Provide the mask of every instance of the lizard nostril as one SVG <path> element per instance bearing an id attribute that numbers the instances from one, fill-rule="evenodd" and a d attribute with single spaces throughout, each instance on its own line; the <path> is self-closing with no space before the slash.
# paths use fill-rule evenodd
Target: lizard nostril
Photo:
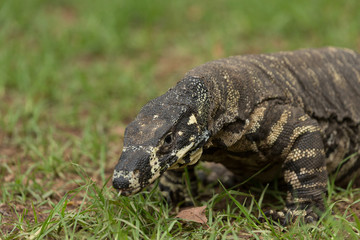
<path id="1" fill-rule="evenodd" d="M 114 178 L 113 181 L 113 187 L 116 189 L 127 189 L 129 186 L 129 180 L 128 180 L 121 176 Z"/>

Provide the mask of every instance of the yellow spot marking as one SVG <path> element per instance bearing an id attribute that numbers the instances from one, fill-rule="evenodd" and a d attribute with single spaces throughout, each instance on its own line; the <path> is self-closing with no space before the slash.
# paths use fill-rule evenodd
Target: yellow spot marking
<path id="1" fill-rule="evenodd" d="M 250 128 L 248 132 L 249 133 L 255 133 L 260 127 L 260 121 L 263 119 L 265 110 L 266 110 L 266 107 L 260 107 L 256 109 L 255 109 L 252 115 L 251 114 L 251 119 L 250 123 L 248 127 Z"/>
<path id="2" fill-rule="evenodd" d="M 296 148 L 292 150 L 288 155 L 285 162 L 292 161 L 296 161 L 302 158 L 308 158 L 315 157 L 319 155 L 323 155 L 325 154 L 323 149 L 314 149 L 316 148 L 311 149 L 301 150 L 297 148 Z"/>
<path id="3" fill-rule="evenodd" d="M 304 184 L 302 185 L 299 180 L 297 174 L 293 171 L 286 170 L 284 173 L 284 178 L 287 183 L 290 183 L 294 190 L 295 189 L 301 189 L 299 188 L 308 189 L 318 187 L 325 187 L 327 186 L 327 182 L 320 182 L 309 184 Z"/>
<path id="4" fill-rule="evenodd" d="M 303 185 L 299 187 L 294 188 L 296 187 L 293 188 L 296 189 L 302 188 L 307 189 L 319 187 L 325 187 L 327 186 L 327 182 L 317 182 L 319 183 L 307 184 Z"/>
<path id="5" fill-rule="evenodd" d="M 198 161 L 202 155 L 203 150 L 204 149 L 200 148 L 199 149 L 195 151 L 195 152 L 190 155 L 190 163 L 188 163 L 188 165 L 192 165 L 198 162 Z"/>
<path id="6" fill-rule="evenodd" d="M 168 169 L 172 170 L 170 169 L 175 169 L 179 168 L 178 163 L 182 164 L 183 162 L 184 164 L 184 160 L 182 159 L 189 150 L 193 147 L 194 143 L 192 143 L 179 150 L 176 154 L 176 155 L 178 158 L 178 160 L 172 165 L 171 165 Z"/>
<path id="7" fill-rule="evenodd" d="M 294 143 L 298 137 L 307 132 L 310 133 L 314 132 L 319 131 L 319 130 L 318 126 L 312 125 L 308 125 L 306 126 L 296 127 L 293 131 L 293 133 L 289 140 L 289 144 L 283 149 L 282 154 L 281 154 L 283 158 L 286 157 Z"/>
<path id="8" fill-rule="evenodd" d="M 152 175 L 156 177 L 156 178 L 160 176 L 160 164 L 159 160 L 156 155 L 156 154 L 159 149 L 158 147 L 154 147 L 156 148 L 152 148 L 151 151 L 152 152 L 151 154 L 149 163 L 151 167 L 151 171 Z"/>
<path id="9" fill-rule="evenodd" d="M 129 179 L 129 187 L 133 189 L 135 189 L 139 187 L 140 187 L 139 178 L 140 173 L 139 171 L 135 171 L 134 173 L 134 171 L 130 173 L 132 175 L 130 175 L 131 177 Z"/>
<path id="10" fill-rule="evenodd" d="M 300 175 L 304 175 L 307 174 L 311 175 L 316 173 L 320 173 L 326 171 L 326 169 L 327 171 L 326 166 L 322 166 L 324 167 L 313 169 L 301 168 L 300 171 Z"/>
<path id="11" fill-rule="evenodd" d="M 305 121 L 309 119 L 309 116 L 307 115 L 303 115 L 300 117 L 299 118 L 300 121 Z"/>
<path id="12" fill-rule="evenodd" d="M 293 188 L 296 189 L 300 188 L 301 186 L 301 184 L 298 178 L 298 177 L 295 172 L 287 170 L 285 170 L 284 173 L 284 180 L 288 183 L 290 183 Z"/>
<path id="13" fill-rule="evenodd" d="M 270 146 L 272 146 L 278 138 L 281 133 L 283 130 L 284 126 L 287 122 L 289 115 L 290 117 L 291 112 L 285 110 L 280 117 L 280 119 L 272 126 L 269 134 L 266 140 L 266 143 Z"/>
<path id="14" fill-rule="evenodd" d="M 188 124 L 189 125 L 196 124 L 197 122 L 196 118 L 194 114 L 192 114 L 189 119 Z"/>

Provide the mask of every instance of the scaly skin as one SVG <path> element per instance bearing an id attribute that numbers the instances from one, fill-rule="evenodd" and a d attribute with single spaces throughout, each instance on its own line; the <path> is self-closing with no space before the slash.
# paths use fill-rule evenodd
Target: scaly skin
<path id="1" fill-rule="evenodd" d="M 159 182 L 162 191 L 169 201 L 177 202 L 188 198 L 181 185 L 181 169 L 200 160 L 218 162 L 222 164 L 230 170 L 239 178 L 247 179 L 261 169 L 266 168 L 257 178 L 265 182 L 282 177 L 287 185 L 286 208 L 280 212 L 268 211 L 267 215 L 286 224 L 301 215 L 306 222 L 316 221 L 318 217 L 317 210 L 324 211 L 323 196 L 326 191 L 328 174 L 334 174 L 338 171 L 336 179 L 339 184 L 344 184 L 359 175 L 360 155 L 355 154 L 345 163 L 339 166 L 340 162 L 347 157 L 360 152 L 360 55 L 352 50 L 330 48 L 310 49 L 269 54 L 237 56 L 213 61 L 193 69 L 172 89 L 145 105 L 136 118 L 126 129 L 123 152 L 114 172 L 113 186 L 121 191 L 121 195 L 129 195 L 137 192 L 154 181 L 165 173 L 164 178 Z"/>

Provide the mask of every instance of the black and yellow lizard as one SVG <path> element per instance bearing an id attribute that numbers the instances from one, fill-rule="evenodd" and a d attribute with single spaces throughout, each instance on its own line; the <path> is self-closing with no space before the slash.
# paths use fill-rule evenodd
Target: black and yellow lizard
<path id="1" fill-rule="evenodd" d="M 328 174 L 337 174 L 336 183 L 345 184 L 356 177 L 360 171 L 360 134 L 360 54 L 351 50 L 328 47 L 319 49 L 307 49 L 281 53 L 238 56 L 212 61 L 190 70 L 177 85 L 158 98 L 152 100 L 143 107 L 135 120 L 128 125 L 125 132 L 123 152 L 115 168 L 113 178 L 113 186 L 126 196 L 138 192 L 161 176 L 160 185 L 161 191 L 169 201 L 176 202 L 188 197 L 181 180 L 184 167 L 196 164 L 200 160 L 217 162 L 222 164 L 237 176 L 245 179 L 251 177 L 261 169 L 266 168 L 256 177 L 262 181 L 270 181 L 276 178 L 283 178 L 287 188 L 286 208 L 281 211 L 268 211 L 267 215 L 286 224 L 297 216 L 302 216 L 306 222 L 316 221 L 318 217 L 317 210 L 324 211 L 324 194 L 327 189 Z M 189 168 L 190 180 L 196 181 L 193 169 Z M 349 158 L 346 162 L 339 165 L 345 158 Z M 191 187 L 196 191 L 196 182 Z"/>

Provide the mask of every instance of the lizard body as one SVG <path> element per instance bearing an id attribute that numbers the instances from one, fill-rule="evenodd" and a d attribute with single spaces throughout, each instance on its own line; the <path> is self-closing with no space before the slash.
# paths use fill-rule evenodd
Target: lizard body
<path id="1" fill-rule="evenodd" d="M 133 122 L 129 124 L 125 132 L 123 153 L 114 171 L 113 184 L 124 195 L 136 193 L 162 175 L 160 186 L 164 195 L 173 202 L 186 197 L 181 181 L 181 169 L 194 164 L 200 160 L 217 162 L 221 163 L 239 177 L 245 179 L 264 169 L 257 177 L 260 181 L 270 181 L 275 178 L 284 177 L 288 192 L 285 211 L 268 213 L 275 219 L 283 219 L 296 214 L 296 209 L 306 210 L 305 215 L 306 221 L 317 220 L 312 208 L 323 210 L 323 195 L 326 191 L 328 175 L 337 173 L 336 180 L 339 184 L 345 184 L 359 174 L 360 168 L 360 145 L 360 55 L 352 50 L 328 47 L 320 49 L 306 49 L 291 52 L 238 56 L 212 61 L 190 70 L 180 82 L 163 95 L 147 103 Z M 346 162 L 340 165 L 345 158 L 350 158 Z"/>

